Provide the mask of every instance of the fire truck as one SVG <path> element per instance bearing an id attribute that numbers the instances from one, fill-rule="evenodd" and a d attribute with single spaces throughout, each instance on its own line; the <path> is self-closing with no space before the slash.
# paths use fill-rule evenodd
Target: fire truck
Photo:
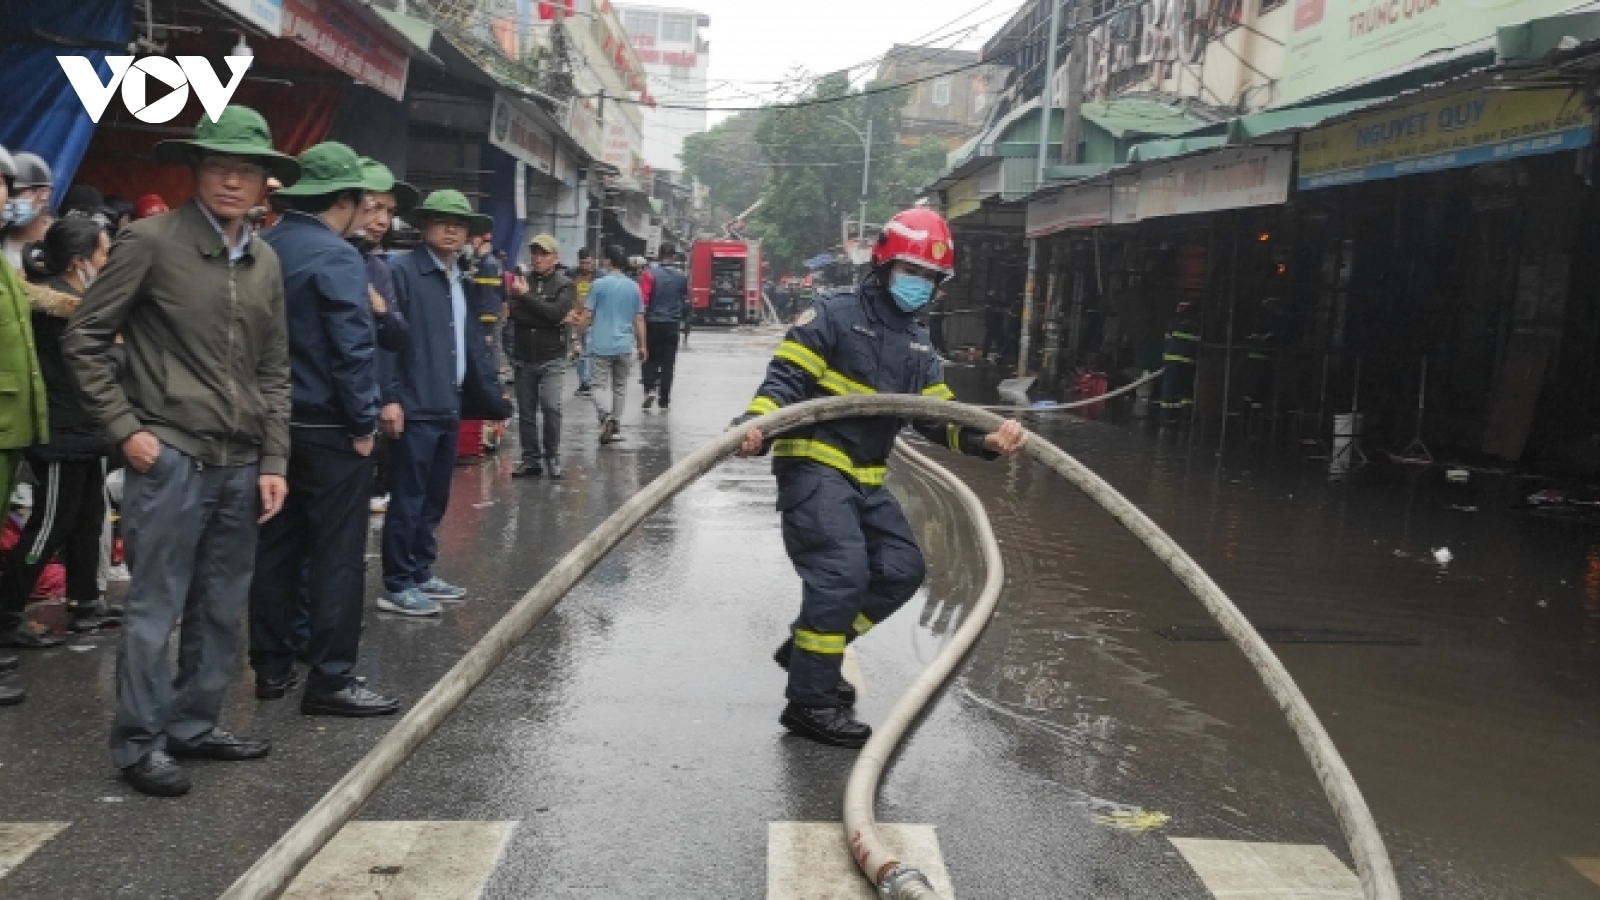
<path id="1" fill-rule="evenodd" d="M 692 246 L 689 271 L 692 320 L 697 324 L 756 324 L 761 319 L 762 256 L 760 242 L 740 239 L 697 240 Z"/>

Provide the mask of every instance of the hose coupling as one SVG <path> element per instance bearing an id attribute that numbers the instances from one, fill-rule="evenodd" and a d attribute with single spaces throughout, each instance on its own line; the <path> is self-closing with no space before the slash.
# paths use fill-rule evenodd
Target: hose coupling
<path id="1" fill-rule="evenodd" d="M 878 896 L 884 900 L 937 900 L 938 896 L 925 876 L 918 870 L 904 866 L 897 866 L 884 876 L 878 887 Z"/>

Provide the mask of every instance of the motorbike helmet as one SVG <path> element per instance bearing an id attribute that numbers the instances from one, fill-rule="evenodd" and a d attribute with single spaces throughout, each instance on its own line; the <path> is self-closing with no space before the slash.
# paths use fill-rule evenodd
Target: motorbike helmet
<path id="1" fill-rule="evenodd" d="M 162 214 L 169 211 L 168 205 L 160 195 L 152 193 L 140 196 L 135 202 L 133 212 L 133 219 L 139 220 Z"/>

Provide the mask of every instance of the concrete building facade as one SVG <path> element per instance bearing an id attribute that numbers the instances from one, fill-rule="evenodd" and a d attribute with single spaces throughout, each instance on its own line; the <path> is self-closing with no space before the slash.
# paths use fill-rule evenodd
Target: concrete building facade
<path id="1" fill-rule="evenodd" d="M 687 8 L 632 5 L 616 6 L 646 75 L 647 93 L 654 103 L 643 108 L 643 157 L 646 165 L 657 171 L 682 172 L 683 166 L 680 156 L 686 136 L 708 130 L 708 113 L 703 109 L 681 109 L 673 107 L 704 107 L 708 96 L 709 44 L 700 31 L 710 25 L 710 16 Z"/>

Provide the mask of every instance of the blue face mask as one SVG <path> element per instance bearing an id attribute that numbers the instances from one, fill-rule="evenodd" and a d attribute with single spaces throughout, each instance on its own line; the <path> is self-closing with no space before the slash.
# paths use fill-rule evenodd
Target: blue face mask
<path id="1" fill-rule="evenodd" d="M 935 286 L 932 280 L 924 277 L 895 272 L 891 277 L 890 292 L 899 308 L 906 313 L 915 313 L 927 304 L 932 298 Z"/>
<path id="2" fill-rule="evenodd" d="M 37 209 L 32 199 L 12 198 L 6 203 L 4 212 L 0 213 L 0 217 L 10 224 L 17 227 L 24 227 L 32 223 L 37 216 Z"/>

